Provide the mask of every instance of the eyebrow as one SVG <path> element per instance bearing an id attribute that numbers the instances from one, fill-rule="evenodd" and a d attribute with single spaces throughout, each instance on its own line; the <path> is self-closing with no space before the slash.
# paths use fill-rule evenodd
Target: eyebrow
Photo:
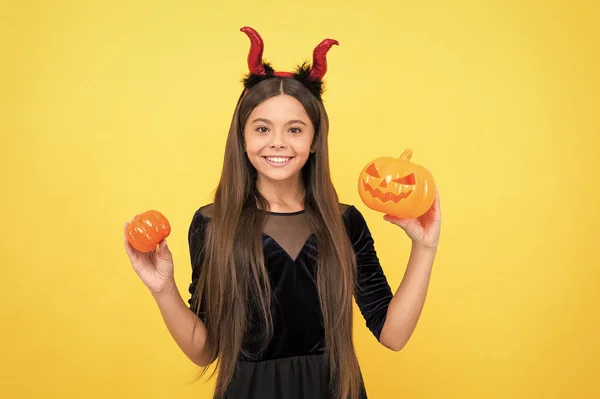
<path id="1" fill-rule="evenodd" d="M 262 118 L 256 118 L 256 119 L 252 121 L 252 123 L 259 122 L 263 122 L 268 124 L 272 124 L 272 122 L 270 120 Z M 286 123 L 286 125 L 295 124 L 295 123 L 302 124 L 306 126 L 306 124 L 305 122 L 301 120 L 295 119 L 296 120 L 291 120 Z"/>

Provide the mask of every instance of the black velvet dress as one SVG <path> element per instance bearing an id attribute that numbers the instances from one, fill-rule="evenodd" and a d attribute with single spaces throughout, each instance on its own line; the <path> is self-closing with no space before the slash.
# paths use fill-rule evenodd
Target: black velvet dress
<path id="1" fill-rule="evenodd" d="M 238 359 L 236 372 L 227 392 L 228 399 L 331 399 L 328 370 L 323 364 L 325 348 L 324 332 L 316 282 L 316 242 L 304 211 L 292 213 L 269 213 L 263 231 L 262 238 L 265 264 L 271 279 L 274 334 L 266 349 L 257 356 L 251 356 L 246 353 L 257 353 L 259 348 L 254 348 L 250 336 Z M 359 285 L 355 299 L 368 328 L 378 340 L 385 321 L 387 309 L 393 295 L 379 262 L 372 237 L 363 216 L 354 206 L 340 204 L 340 211 L 357 257 L 357 284 Z M 205 228 L 212 214 L 212 204 L 198 209 L 194 216 L 189 231 L 190 253 L 193 265 L 198 265 L 197 255 L 203 241 Z M 200 272 L 199 266 L 194 266 L 189 291 L 193 297 Z M 192 297 L 188 303 L 195 312 Z M 363 384 L 363 399 L 368 398 Z"/>

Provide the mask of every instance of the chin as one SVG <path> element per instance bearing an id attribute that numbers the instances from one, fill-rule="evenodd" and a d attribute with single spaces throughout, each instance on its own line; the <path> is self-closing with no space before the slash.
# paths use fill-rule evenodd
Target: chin
<path id="1" fill-rule="evenodd" d="M 258 173 L 264 178 L 273 181 L 286 181 L 292 179 L 297 178 L 301 170 L 291 172 L 289 171 L 279 171 L 260 170 L 259 168 Z"/>

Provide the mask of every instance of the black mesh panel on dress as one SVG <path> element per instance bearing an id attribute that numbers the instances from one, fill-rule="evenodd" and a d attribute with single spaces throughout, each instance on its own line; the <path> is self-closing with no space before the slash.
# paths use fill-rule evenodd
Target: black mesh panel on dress
<path id="1" fill-rule="evenodd" d="M 269 212 L 264 228 L 264 233 L 271 237 L 288 255 L 292 259 L 296 259 L 312 232 L 306 213 L 302 211 L 293 213 L 283 213 Z"/>

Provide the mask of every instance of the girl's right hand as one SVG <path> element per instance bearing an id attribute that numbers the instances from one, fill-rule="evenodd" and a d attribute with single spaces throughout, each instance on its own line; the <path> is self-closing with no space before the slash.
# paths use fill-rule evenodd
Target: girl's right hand
<path id="1" fill-rule="evenodd" d="M 159 244 L 157 248 L 148 253 L 144 253 L 137 250 L 131 245 L 127 239 L 127 230 L 129 223 L 126 223 L 124 227 L 124 243 L 125 249 L 134 270 L 152 293 L 158 293 L 162 291 L 173 278 L 174 274 L 174 267 L 172 255 L 168 247 L 166 240 L 162 240 Z"/>

